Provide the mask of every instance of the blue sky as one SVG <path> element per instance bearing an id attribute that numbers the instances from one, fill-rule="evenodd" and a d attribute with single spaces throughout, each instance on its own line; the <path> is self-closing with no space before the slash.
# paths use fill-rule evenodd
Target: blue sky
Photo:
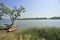
<path id="1" fill-rule="evenodd" d="M 19 7 L 20 5 L 24 5 L 22 6 L 26 8 L 26 10 L 25 8 L 26 12 L 21 14 L 21 18 L 26 18 L 33 17 L 31 18 L 36 17 L 49 17 L 56 16 L 60 16 L 60 1 L 58 0 L 0 0 L 0 4 L 2 2 L 3 3 L 8 7 L 9 7 L 11 10 L 13 6 L 15 6 Z M 6 15 L 5 17 L 7 18 Z"/>

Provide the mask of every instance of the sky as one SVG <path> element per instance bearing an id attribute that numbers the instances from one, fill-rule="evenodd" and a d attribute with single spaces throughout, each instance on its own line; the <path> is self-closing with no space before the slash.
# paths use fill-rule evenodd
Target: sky
<path id="1" fill-rule="evenodd" d="M 0 3 L 4 3 L 8 8 L 12 9 L 14 5 L 15 6 L 20 7 L 18 6 L 23 5 L 24 9 L 25 7 L 26 12 L 24 13 L 22 13 L 20 18 L 30 18 L 43 17 L 47 17 L 60 16 L 60 0 L 0 0 Z M 5 16 L 3 16 L 7 18 L 9 17 Z"/>

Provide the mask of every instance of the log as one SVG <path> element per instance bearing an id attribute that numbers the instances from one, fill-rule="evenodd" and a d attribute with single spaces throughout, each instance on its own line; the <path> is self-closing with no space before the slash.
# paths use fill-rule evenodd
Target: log
<path id="1" fill-rule="evenodd" d="M 16 26 L 12 25 L 8 30 L 8 32 L 11 32 L 16 30 L 17 28 L 16 27 L 18 26 L 14 25 Z"/>

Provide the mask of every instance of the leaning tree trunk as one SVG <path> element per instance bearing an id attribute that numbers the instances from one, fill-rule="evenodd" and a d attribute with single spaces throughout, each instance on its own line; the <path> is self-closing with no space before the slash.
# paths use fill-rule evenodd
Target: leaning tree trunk
<path id="1" fill-rule="evenodd" d="M 14 25 L 14 20 L 15 19 L 11 20 L 12 24 L 10 25 Z"/>
<path id="2" fill-rule="evenodd" d="M 0 21 L 2 19 L 1 15 L 0 17 Z"/>

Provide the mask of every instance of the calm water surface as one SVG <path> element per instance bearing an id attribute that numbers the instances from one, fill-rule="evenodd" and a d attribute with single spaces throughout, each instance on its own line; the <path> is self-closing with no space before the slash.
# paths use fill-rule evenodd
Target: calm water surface
<path id="1" fill-rule="evenodd" d="M 60 27 L 60 20 L 17 20 L 15 21 L 15 25 L 17 25 L 19 29 L 20 28 L 31 27 L 36 26 L 34 27 L 39 27 L 43 26 L 44 27 L 49 27 L 47 26 L 51 27 L 49 26 L 54 27 Z M 0 25 L 5 24 L 11 24 L 11 21 L 9 20 L 0 20 Z"/>

